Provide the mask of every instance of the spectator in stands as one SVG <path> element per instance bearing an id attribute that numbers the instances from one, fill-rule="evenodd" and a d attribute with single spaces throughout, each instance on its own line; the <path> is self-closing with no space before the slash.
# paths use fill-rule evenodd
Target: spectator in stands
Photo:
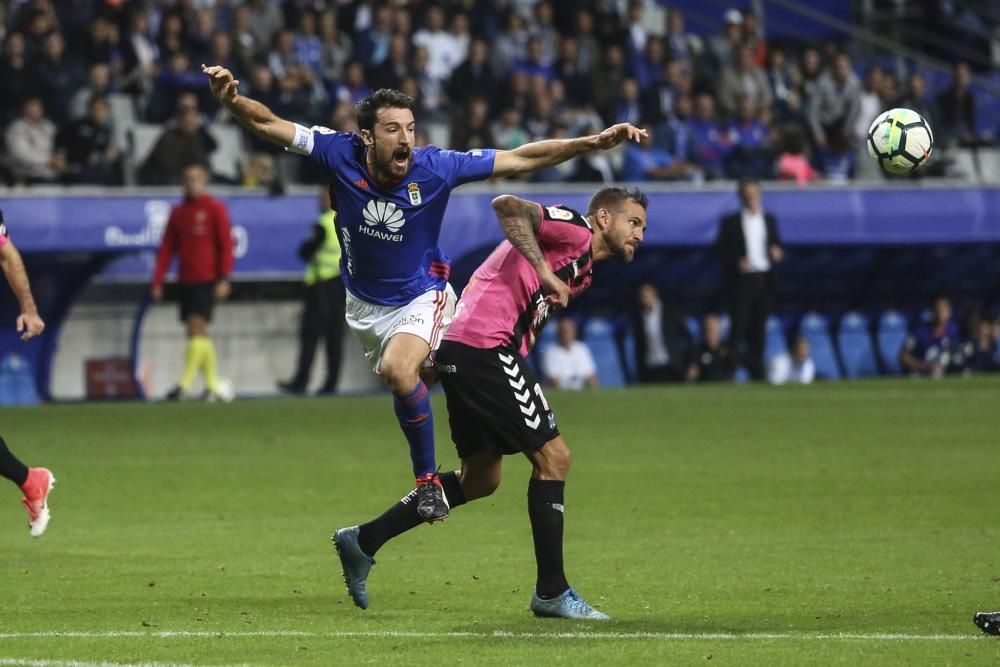
<path id="1" fill-rule="evenodd" d="M 694 363 L 689 367 L 688 378 L 692 380 L 705 381 L 731 381 L 734 375 L 735 365 L 731 349 L 722 339 L 722 329 L 718 315 L 707 313 L 702 320 L 702 339 L 696 350 Z"/>
<path id="2" fill-rule="evenodd" d="M 604 48 L 604 60 L 591 71 L 590 94 L 591 101 L 595 108 L 599 110 L 605 120 L 610 121 L 614 116 L 613 97 L 621 91 L 623 83 L 628 77 L 628 72 L 623 49 L 614 43 Z"/>
<path id="3" fill-rule="evenodd" d="M 327 11 L 320 16 L 321 53 L 322 75 L 324 81 L 329 85 L 342 77 L 344 69 L 351 58 L 354 46 L 351 38 L 347 33 L 340 30 L 336 11 Z"/>
<path id="4" fill-rule="evenodd" d="M 544 44 L 539 37 L 532 37 L 528 39 L 526 56 L 514 62 L 513 70 L 523 72 L 530 78 L 537 76 L 541 76 L 548 80 L 555 78 L 555 73 L 552 65 L 552 61 L 546 60 Z"/>
<path id="5" fill-rule="evenodd" d="M 372 90 L 387 88 L 398 89 L 403 78 L 411 74 L 409 43 L 406 37 L 400 34 L 394 34 L 390 42 L 389 54 L 385 61 L 371 69 L 366 78 Z M 460 100 L 464 97 L 460 94 L 453 97 L 456 100 Z"/>
<path id="6" fill-rule="evenodd" d="M 684 12 L 676 7 L 669 7 L 666 13 L 666 32 L 665 37 L 667 54 L 670 61 L 690 64 L 701 56 L 704 46 L 700 38 L 695 34 L 686 32 Z"/>
<path id="7" fill-rule="evenodd" d="M 652 88 L 661 81 L 666 60 L 663 40 L 659 37 L 651 36 L 646 39 L 644 51 L 633 60 L 632 70 L 640 88 L 644 91 Z"/>
<path id="8" fill-rule="evenodd" d="M 235 59 L 242 71 L 252 71 L 259 54 L 271 41 L 260 43 L 251 29 L 250 10 L 246 5 L 241 4 L 233 8 L 231 29 L 230 31 Z"/>
<path id="9" fill-rule="evenodd" d="M 552 3 L 548 0 L 533 3 L 532 22 L 530 29 L 531 35 L 540 39 L 544 49 L 543 60 L 549 63 L 553 62 L 556 57 L 560 36 L 554 24 L 554 12 Z"/>
<path id="10" fill-rule="evenodd" d="M 20 102 L 26 98 L 34 88 L 34 82 L 27 62 L 24 36 L 19 32 L 10 32 L 4 42 L 3 56 L 0 66 L 0 123 L 6 124 L 9 120 L 16 116 L 20 109 Z"/>
<path id="11" fill-rule="evenodd" d="M 445 81 L 456 67 L 464 60 L 467 54 L 461 51 L 461 47 L 455 35 L 445 29 L 445 16 L 442 8 L 436 5 L 432 5 L 428 7 L 423 28 L 414 33 L 412 40 L 415 46 L 426 48 L 428 56 L 427 75 L 440 82 Z"/>
<path id="12" fill-rule="evenodd" d="M 189 47 L 189 54 L 192 60 L 196 63 L 206 62 L 211 54 L 211 47 L 216 24 L 216 13 L 214 9 L 209 7 L 201 7 L 194 12 L 193 21 L 188 23 L 186 37 Z"/>
<path id="13" fill-rule="evenodd" d="M 334 223 L 336 213 L 331 208 L 329 189 L 325 187 L 320 190 L 319 205 L 319 216 L 312 228 L 311 236 L 300 245 L 298 256 L 306 263 L 304 304 L 300 323 L 298 360 L 295 373 L 290 380 L 278 383 L 280 390 L 294 394 L 303 394 L 307 390 L 316 349 L 321 338 L 325 341 L 326 363 L 326 375 L 319 394 L 335 394 L 340 370 L 342 337 L 346 296 L 340 269 L 341 250 Z"/>
<path id="14" fill-rule="evenodd" d="M 353 61 L 346 66 L 343 80 L 335 85 L 330 97 L 335 103 L 344 102 L 356 103 L 373 92 L 365 80 L 364 71 L 361 62 Z"/>
<path id="15" fill-rule="evenodd" d="M 482 39 L 477 38 L 472 41 L 469 50 L 469 57 L 455 69 L 448 83 L 448 94 L 453 102 L 472 96 L 486 97 L 488 100 L 498 98 L 497 90 L 498 82 L 494 76 L 492 65 L 489 60 L 490 56 L 489 45 Z"/>
<path id="16" fill-rule="evenodd" d="M 773 146 L 769 128 L 758 115 L 754 102 L 749 95 L 738 97 L 736 118 L 729 124 L 729 134 L 733 143 L 726 161 L 726 171 L 729 178 L 737 179 L 746 178 L 769 178 L 772 174 Z"/>
<path id="17" fill-rule="evenodd" d="M 963 146 L 976 146 L 979 142 L 976 130 L 976 108 L 975 96 L 971 89 L 971 68 L 967 62 L 959 62 L 954 67 L 952 85 L 937 96 L 936 100 L 938 125 L 935 129 L 935 134 L 944 145 L 957 143 Z"/>
<path id="18" fill-rule="evenodd" d="M 75 92 L 83 84 L 86 75 L 78 61 L 67 56 L 62 35 L 58 32 L 53 32 L 44 39 L 42 56 L 29 67 L 35 87 L 50 118 L 57 123 L 65 122 L 69 118 L 70 102 Z"/>
<path id="19" fill-rule="evenodd" d="M 128 12 L 128 30 L 122 44 L 123 54 L 123 72 L 121 80 L 121 89 L 134 94 L 143 93 L 151 88 L 159 56 L 159 47 L 153 35 L 147 10 L 141 6 L 134 6 Z"/>
<path id="20" fill-rule="evenodd" d="M 899 361 L 902 369 L 914 376 L 942 377 L 948 370 L 952 363 L 952 357 L 958 342 L 958 333 L 957 326 L 952 318 L 951 302 L 947 297 L 939 296 L 933 301 L 931 321 L 921 323 L 905 340 L 899 354 Z"/>
<path id="21" fill-rule="evenodd" d="M 98 15 L 90 22 L 86 47 L 86 62 L 91 65 L 98 63 L 104 64 L 114 69 L 119 74 L 123 65 L 119 30 L 117 25 L 104 16 Z"/>
<path id="22" fill-rule="evenodd" d="M 173 11 L 162 15 L 158 40 L 158 48 L 161 60 L 167 60 L 177 54 L 188 54 L 188 46 L 184 30 L 183 17 L 178 13 Z"/>
<path id="23" fill-rule="evenodd" d="M 777 175 L 780 180 L 794 180 L 799 187 L 803 186 L 817 179 L 818 175 L 812 166 L 807 155 L 807 143 L 805 130 L 801 127 L 793 125 L 787 125 L 782 128 L 781 144 L 783 148 L 777 162 Z"/>
<path id="24" fill-rule="evenodd" d="M 638 307 L 632 317 L 632 328 L 635 338 L 636 365 L 639 383 L 683 381 L 689 378 L 690 369 L 694 362 L 694 344 L 691 334 L 676 311 L 665 306 L 660 299 L 658 291 L 653 284 L 648 282 L 641 285 L 638 292 Z"/>
<path id="25" fill-rule="evenodd" d="M 869 69 L 864 78 L 858 100 L 858 112 L 852 125 L 849 129 L 852 143 L 863 144 L 858 148 L 867 150 L 863 145 L 866 139 L 871 122 L 883 111 L 888 108 L 883 102 L 881 95 L 881 90 L 885 73 L 881 67 L 875 65 Z"/>
<path id="26" fill-rule="evenodd" d="M 810 384 L 814 382 L 816 374 L 816 368 L 811 356 L 810 343 L 804 338 L 798 337 L 792 347 L 791 353 L 783 353 L 776 356 L 771 360 L 768 371 L 768 381 L 772 384 L 780 385 L 785 384 Z"/>
<path id="27" fill-rule="evenodd" d="M 837 130 L 850 130 L 858 118 L 861 92 L 861 83 L 852 68 L 848 54 L 841 53 L 836 56 L 832 71 L 825 73 L 820 77 L 815 94 L 809 99 L 807 109 L 815 143 L 822 148 L 827 144 L 829 132 Z"/>
<path id="28" fill-rule="evenodd" d="M 779 113 L 788 107 L 788 97 L 793 94 L 800 87 L 801 75 L 794 63 L 787 62 L 785 51 L 781 49 L 773 48 L 768 51 L 768 65 L 765 71 L 769 84 L 771 96 Z"/>
<path id="29" fill-rule="evenodd" d="M 578 9 L 575 16 L 575 29 L 572 34 L 575 41 L 578 58 L 577 65 L 580 72 L 592 72 L 601 60 L 602 50 L 601 44 L 594 32 L 593 14 L 588 9 Z"/>
<path id="30" fill-rule="evenodd" d="M 926 81 L 923 76 L 919 71 L 913 71 L 907 79 L 907 89 L 905 95 L 899 102 L 899 106 L 914 110 L 926 119 L 933 129 L 937 127 L 936 110 L 928 99 L 927 94 Z"/>
<path id="31" fill-rule="evenodd" d="M 382 63 L 388 55 L 389 44 L 393 33 L 392 21 L 393 17 L 393 9 L 387 5 L 378 5 L 374 10 L 371 26 L 359 35 L 356 34 L 354 58 L 358 59 L 365 65 L 370 67 Z"/>
<path id="32" fill-rule="evenodd" d="M 558 340 L 556 344 L 548 345 L 542 352 L 541 366 L 544 377 L 547 383 L 556 388 L 576 390 L 597 388 L 596 364 L 590 351 L 586 344 L 578 340 L 576 324 L 571 318 L 564 317 L 558 320 Z"/>
<path id="33" fill-rule="evenodd" d="M 492 50 L 492 60 L 496 75 L 501 80 L 506 77 L 513 67 L 515 63 L 525 58 L 527 54 L 527 47 L 529 36 L 524 18 L 519 12 L 513 11 L 508 13 L 504 29 L 498 34 Z"/>
<path id="34" fill-rule="evenodd" d="M 490 125 L 488 116 L 489 108 L 487 100 L 483 97 L 473 97 L 466 106 L 462 108 L 459 116 L 455 121 L 450 144 L 453 149 L 459 151 L 466 151 L 477 148 L 490 147 L 496 145 Z"/>
<path id="35" fill-rule="evenodd" d="M 180 318 L 185 325 L 187 338 L 184 370 L 179 383 L 167 395 L 168 400 L 179 400 L 189 397 L 192 383 L 199 370 L 203 374 L 205 386 L 202 400 L 213 401 L 226 400 L 225 395 L 219 391 L 215 349 L 208 332 L 215 301 L 228 298 L 230 291 L 229 277 L 234 261 L 230 219 L 225 205 L 207 194 L 208 171 L 198 163 L 183 167 L 182 177 L 184 201 L 172 209 L 162 240 L 150 289 L 152 299 L 162 301 L 164 279 L 175 255 L 179 257 L 178 282 Z"/>
<path id="36" fill-rule="evenodd" d="M 640 88 L 637 81 L 633 78 L 629 77 L 622 82 L 619 94 L 614 100 L 611 118 L 613 123 L 627 122 L 635 125 L 642 121 L 642 105 L 640 97 Z"/>
<path id="37" fill-rule="evenodd" d="M 189 165 L 200 165 L 207 169 L 211 155 L 217 147 L 217 143 L 204 127 L 201 115 L 187 97 L 187 101 L 182 101 L 176 119 L 176 124 L 170 126 L 161 134 L 148 157 L 139 170 L 138 176 L 140 183 L 148 185 L 160 185 L 177 184 L 178 178 L 184 168 Z"/>
<path id="38" fill-rule="evenodd" d="M 499 121 L 494 129 L 495 145 L 499 150 L 511 150 L 530 141 L 527 131 L 523 127 L 520 113 L 515 107 L 507 107 L 502 112 Z"/>
<path id="39" fill-rule="evenodd" d="M 845 184 L 854 176 L 856 161 L 856 152 L 846 134 L 847 129 L 834 128 L 827 134 L 827 144 L 817 151 L 817 160 L 819 168 L 826 180 L 831 183 Z M 858 149 L 868 151 L 862 142 Z"/>
<path id="40" fill-rule="evenodd" d="M 717 101 L 722 112 L 729 115 L 736 115 L 739 111 L 738 105 L 741 97 L 748 97 L 751 101 L 752 108 L 769 109 L 772 103 L 771 87 L 764 70 L 755 63 L 753 53 L 750 47 L 742 46 L 736 51 L 734 62 L 724 67 L 719 79 Z"/>
<path id="41" fill-rule="evenodd" d="M 743 39 L 744 45 L 751 49 L 753 56 L 753 61 L 758 67 L 762 68 L 766 67 L 768 60 L 768 47 L 765 40 L 765 32 L 757 14 L 749 10 L 742 13 L 742 23 Z"/>
<path id="42" fill-rule="evenodd" d="M 820 81 L 824 73 L 824 68 L 820 54 L 816 48 L 808 47 L 801 53 L 801 80 L 800 84 L 802 109 L 812 109 L 813 100 L 817 97 Z"/>
<path id="43" fill-rule="evenodd" d="M 99 94 L 90 99 L 87 116 L 64 127 L 57 136 L 57 150 L 64 158 L 66 165 L 64 180 L 68 183 L 82 183 L 104 185 L 112 185 L 120 182 L 120 163 L 121 157 L 117 148 L 112 144 L 111 137 L 110 108 L 107 98 Z"/>
<path id="44" fill-rule="evenodd" d="M 963 353 L 968 369 L 977 372 L 992 372 L 1000 370 L 1000 351 L 994 329 L 994 323 L 985 317 L 979 317 L 974 320 L 971 327 L 972 335 L 970 339 L 963 347 Z"/>
<path id="45" fill-rule="evenodd" d="M 311 69 L 317 78 L 321 79 L 323 75 L 322 52 L 322 43 L 318 35 L 316 14 L 311 11 L 304 11 L 299 15 L 298 29 L 294 36 L 294 49 L 298 60 L 302 65 Z"/>
<path id="46" fill-rule="evenodd" d="M 261 55 L 272 42 L 275 34 L 284 27 L 284 18 L 278 3 L 267 0 L 248 0 L 246 4 L 247 10 L 246 29 L 253 38 L 253 49 L 257 55 Z"/>
<path id="47" fill-rule="evenodd" d="M 783 252 L 775 216 L 763 209 L 761 202 L 761 186 L 757 180 L 742 180 L 737 187 L 742 210 L 721 218 L 716 244 L 716 248 L 722 262 L 722 282 L 723 296 L 729 308 L 731 323 L 731 344 L 737 359 L 745 366 L 754 380 L 764 379 L 763 358 L 766 320 L 770 316 L 774 278 L 774 267 L 783 260 Z"/>
<path id="48" fill-rule="evenodd" d="M 178 101 L 185 93 L 192 93 L 202 100 L 206 97 L 203 77 L 192 69 L 187 55 L 183 53 L 176 53 L 170 56 L 166 66 L 161 68 L 157 76 L 153 95 L 149 103 L 147 114 L 149 120 L 153 122 L 163 122 L 167 120 L 172 112 L 177 107 Z"/>
<path id="49" fill-rule="evenodd" d="M 710 38 L 706 62 L 707 68 L 701 72 L 703 78 L 706 74 L 709 78 L 702 83 L 710 85 L 716 81 L 715 77 L 726 67 L 736 61 L 736 55 L 745 42 L 743 30 L 743 15 L 738 9 L 728 9 L 723 16 L 723 32 Z"/>
<path id="50" fill-rule="evenodd" d="M 725 173 L 725 162 L 732 145 L 732 141 L 726 128 L 721 127 L 715 111 L 714 97 L 707 93 L 703 93 L 698 95 L 695 101 L 695 117 L 689 122 L 694 140 L 698 166 L 703 170 L 706 179 L 713 179 L 722 178 Z"/>
<path id="51" fill-rule="evenodd" d="M 641 124 L 640 128 L 648 133 L 637 143 L 631 143 L 626 147 L 621 179 L 627 182 L 641 182 L 661 180 L 688 180 L 700 175 L 700 170 L 693 163 L 682 160 L 677 160 L 663 147 L 657 143 L 654 129 L 648 124 Z"/>
<path id="52" fill-rule="evenodd" d="M 675 162 L 685 162 L 691 164 L 692 172 L 697 169 L 697 173 L 690 173 L 691 180 L 698 182 L 704 177 L 697 163 L 696 140 L 690 123 L 693 111 L 693 101 L 687 93 L 678 96 L 674 102 L 672 115 L 656 126 L 655 135 L 655 143 L 666 151 Z"/>
<path id="53" fill-rule="evenodd" d="M 76 90 L 70 103 L 69 118 L 74 121 L 85 117 L 88 113 L 90 102 L 95 96 L 107 96 L 111 91 L 111 78 L 109 65 L 100 62 L 90 65 L 87 85 Z"/>
<path id="54" fill-rule="evenodd" d="M 54 149 L 57 130 L 55 124 L 45 116 L 44 106 L 38 97 L 29 97 L 23 102 L 21 116 L 9 124 L 5 133 L 7 152 L 7 164 L 11 177 L 15 184 L 51 183 L 57 180 L 65 168 L 65 161 Z"/>

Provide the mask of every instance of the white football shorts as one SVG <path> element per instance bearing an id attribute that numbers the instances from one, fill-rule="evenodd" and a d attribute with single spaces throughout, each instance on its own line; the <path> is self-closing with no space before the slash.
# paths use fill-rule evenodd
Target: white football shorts
<path id="1" fill-rule="evenodd" d="M 451 322 L 455 312 L 457 296 L 449 283 L 444 290 L 432 290 L 425 292 L 408 304 L 400 306 L 387 306 L 375 304 L 356 298 L 348 292 L 346 298 L 346 321 L 350 329 L 362 344 L 367 359 L 373 371 L 378 372 L 384 350 L 392 336 L 402 333 L 418 336 L 427 342 L 432 352 L 437 350 L 444 333 Z"/>

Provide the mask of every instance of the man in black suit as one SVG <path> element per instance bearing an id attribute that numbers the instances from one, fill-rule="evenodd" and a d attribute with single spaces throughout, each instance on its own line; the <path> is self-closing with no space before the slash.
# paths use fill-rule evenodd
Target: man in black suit
<path id="1" fill-rule="evenodd" d="M 676 312 L 665 307 L 659 298 L 657 290 L 651 283 L 643 283 L 638 292 L 638 308 L 633 317 L 633 327 L 636 343 L 635 351 L 638 379 L 640 383 L 679 381 L 689 379 L 688 373 L 693 361 L 694 346 L 692 336 Z"/>
<path id="2" fill-rule="evenodd" d="M 722 282 L 723 296 L 729 309 L 731 321 L 731 346 L 739 362 L 743 363 L 753 379 L 761 380 L 765 377 L 763 361 L 766 322 L 771 310 L 774 281 L 774 267 L 783 260 L 783 254 L 775 216 L 764 211 L 761 205 L 761 186 L 757 180 L 741 180 L 738 190 L 742 209 L 721 219 L 716 245 L 722 264 Z"/>

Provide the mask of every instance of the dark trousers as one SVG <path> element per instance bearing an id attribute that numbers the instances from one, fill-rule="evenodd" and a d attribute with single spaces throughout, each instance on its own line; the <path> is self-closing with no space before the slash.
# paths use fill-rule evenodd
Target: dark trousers
<path id="1" fill-rule="evenodd" d="M 730 293 L 731 346 L 735 353 L 737 362 L 743 364 L 753 379 L 758 380 L 765 379 L 764 356 L 766 322 L 772 307 L 768 273 L 750 273 L 738 275 L 734 290 Z"/>
<path id="2" fill-rule="evenodd" d="M 300 342 L 297 369 L 291 383 L 304 388 L 308 386 L 311 368 L 320 338 L 325 340 L 327 364 L 326 378 L 323 387 L 323 391 L 335 391 L 340 369 L 342 335 L 345 313 L 345 289 L 342 281 L 339 277 L 330 280 L 320 281 L 306 287 L 303 312 L 300 327 Z"/>

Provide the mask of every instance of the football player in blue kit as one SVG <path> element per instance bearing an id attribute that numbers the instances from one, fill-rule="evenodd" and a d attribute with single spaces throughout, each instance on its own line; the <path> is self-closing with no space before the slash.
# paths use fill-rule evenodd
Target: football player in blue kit
<path id="1" fill-rule="evenodd" d="M 429 523 L 446 517 L 449 509 L 442 490 L 442 477 L 436 471 L 432 416 L 428 388 L 421 376 L 454 314 L 457 297 L 449 284 L 450 260 L 437 246 L 444 213 L 452 189 L 464 183 L 521 174 L 555 165 L 588 152 L 611 148 L 627 139 L 638 140 L 643 132 L 628 123 L 617 124 L 595 135 L 573 139 L 538 141 L 507 151 L 485 148 L 462 152 L 415 146 L 413 100 L 397 90 L 380 89 L 357 104 L 359 134 L 306 127 L 278 117 L 264 105 L 238 93 L 239 81 L 223 66 L 202 66 L 213 94 L 243 126 L 264 139 L 316 161 L 328 181 L 342 253 L 342 274 L 347 293 L 346 318 L 349 327 L 362 344 L 371 368 L 383 378 L 394 397 L 395 412 L 409 445 L 416 488 L 403 502 L 417 501 L 418 516 Z"/>

